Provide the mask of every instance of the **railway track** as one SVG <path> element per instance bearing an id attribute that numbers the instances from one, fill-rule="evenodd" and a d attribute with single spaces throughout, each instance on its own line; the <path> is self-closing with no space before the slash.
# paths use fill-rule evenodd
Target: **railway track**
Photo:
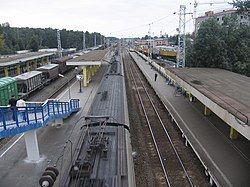
<path id="1" fill-rule="evenodd" d="M 54 98 L 61 93 L 64 88 L 71 84 L 75 77 L 76 73 L 76 71 L 74 70 L 70 70 L 65 74 L 65 78 L 59 78 L 55 80 L 50 84 L 42 89 L 37 91 L 33 93 L 29 96 L 28 101 L 34 101 L 43 102 L 48 99 Z"/>
<path id="2" fill-rule="evenodd" d="M 195 185 L 199 185 L 202 183 L 197 182 L 197 178 L 194 173 L 197 173 L 197 171 L 192 171 L 196 169 L 190 167 L 186 170 L 186 164 L 182 160 L 183 155 L 188 153 L 183 152 L 184 147 L 185 147 L 177 131 L 173 129 L 173 125 L 168 118 L 166 120 L 166 116 L 167 111 L 162 109 L 162 105 L 158 98 L 156 99 L 155 93 L 146 82 L 143 77 L 138 68 L 133 61 L 129 54 L 126 54 L 127 71 L 131 80 L 132 80 L 134 88 L 139 99 L 139 103 L 143 112 L 143 114 L 146 120 L 146 124 L 144 124 L 148 127 L 150 134 L 152 143 L 154 146 L 156 153 L 162 169 L 165 180 L 166 186 L 194 186 L 193 178 L 195 181 Z M 193 173 L 191 177 L 189 173 Z M 185 157 L 185 162 L 187 160 Z M 179 151 L 181 152 L 179 155 Z"/>
<path id="3" fill-rule="evenodd" d="M 178 183 L 184 186 L 188 185 L 193 186 L 190 176 L 189 176 L 179 155 L 167 130 L 164 125 L 161 117 L 151 97 L 138 72 L 138 71 L 133 63 L 129 63 L 129 69 L 130 75 L 134 83 L 135 88 L 140 101 L 141 106 L 143 110 L 151 135 L 158 156 L 163 170 L 167 185 L 169 186 L 176 185 L 172 181 L 176 176 L 180 176 Z M 169 141 L 161 141 L 165 139 Z"/>

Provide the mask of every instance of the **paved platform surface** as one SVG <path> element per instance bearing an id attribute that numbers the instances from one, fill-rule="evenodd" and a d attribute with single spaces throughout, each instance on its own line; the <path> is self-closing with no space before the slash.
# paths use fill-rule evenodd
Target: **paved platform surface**
<path id="1" fill-rule="evenodd" d="M 0 150 L 0 187 L 21 187 L 25 186 L 32 187 L 40 186 L 38 182 L 45 168 L 49 165 L 53 165 L 57 162 L 57 167 L 59 171 L 63 170 L 65 163 L 70 160 L 71 146 L 68 140 L 72 141 L 74 149 L 74 142 L 77 142 L 77 138 L 80 132 L 80 129 L 84 122 L 84 117 L 87 113 L 89 109 L 102 77 L 105 69 L 108 65 L 103 64 L 98 73 L 95 75 L 87 88 L 83 88 L 83 92 L 79 94 L 79 84 L 77 81 L 70 86 L 71 97 L 80 99 L 81 110 L 65 120 L 63 125 L 59 128 L 52 125 L 37 130 L 37 133 L 39 148 L 41 159 L 38 163 L 29 163 L 27 160 L 27 155 L 25 147 L 25 143 L 23 135 L 16 136 L 6 145 Z M 68 101 L 68 88 L 58 97 L 62 101 Z M 57 181 L 60 180 L 60 176 L 58 176 Z M 63 157 L 59 156 L 66 155 Z"/>
<path id="2" fill-rule="evenodd" d="M 154 75 L 156 71 L 139 56 L 135 53 L 132 53 L 134 58 L 142 71 L 163 102 L 167 107 L 186 136 L 188 137 L 189 141 L 199 155 L 201 159 L 221 186 L 249 186 L 250 182 L 250 163 L 249 158 L 245 158 L 240 151 L 235 148 L 232 143 L 225 138 L 213 125 L 211 121 L 209 121 L 207 117 L 203 116 L 201 112 L 187 99 L 182 96 L 175 96 L 175 92 L 176 88 L 166 84 L 165 78 L 158 74 L 157 81 L 154 81 Z"/>
<path id="3" fill-rule="evenodd" d="M 218 104 L 222 107 L 241 119 L 242 117 L 241 113 L 248 117 L 248 123 L 250 119 L 250 77 L 245 76 L 231 72 L 226 70 L 214 68 L 171 68 L 170 71 L 195 88 L 209 98 Z"/>

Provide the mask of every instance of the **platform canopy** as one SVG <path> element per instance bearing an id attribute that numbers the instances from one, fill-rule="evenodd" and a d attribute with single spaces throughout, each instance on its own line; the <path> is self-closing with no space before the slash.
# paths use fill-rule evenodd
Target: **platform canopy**
<path id="1" fill-rule="evenodd" d="M 66 62 L 66 65 L 73 66 L 78 66 L 95 65 L 101 65 L 101 62 L 106 59 L 108 52 L 108 50 L 106 49 L 104 50 L 97 50 L 91 51 L 82 55 L 72 59 Z"/>
<path id="2" fill-rule="evenodd" d="M 24 62 L 40 58 L 45 57 L 46 57 L 54 55 L 54 53 L 50 52 L 31 52 L 27 53 L 14 55 L 2 56 L 0 59 L 0 66 L 5 67 L 3 66 L 8 66 L 16 64 L 19 64 L 20 62 Z"/>

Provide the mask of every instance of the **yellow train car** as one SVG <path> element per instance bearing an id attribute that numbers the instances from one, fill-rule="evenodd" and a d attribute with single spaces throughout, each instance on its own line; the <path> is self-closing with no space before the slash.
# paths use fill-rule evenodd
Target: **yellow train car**
<path id="1" fill-rule="evenodd" d="M 159 55 L 163 57 L 176 57 L 177 55 L 177 51 L 173 49 L 167 49 L 161 48 L 159 51 Z"/>

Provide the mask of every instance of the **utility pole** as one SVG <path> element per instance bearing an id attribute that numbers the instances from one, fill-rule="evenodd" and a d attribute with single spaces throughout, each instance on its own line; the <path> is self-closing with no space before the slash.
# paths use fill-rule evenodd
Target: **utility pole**
<path id="1" fill-rule="evenodd" d="M 94 35 L 94 47 L 96 47 L 96 35 Z"/>
<path id="2" fill-rule="evenodd" d="M 177 67 L 185 67 L 185 20 L 186 10 L 186 6 L 184 5 L 180 5 L 179 17 L 179 21 L 178 36 L 178 45 L 177 62 Z"/>
<path id="3" fill-rule="evenodd" d="M 151 40 L 150 42 L 151 36 L 151 24 L 149 24 L 148 38 L 148 59 L 149 61 L 151 50 L 150 52 L 151 46 Z"/>
<path id="4" fill-rule="evenodd" d="M 110 44 L 110 38 L 107 38 L 107 45 L 109 48 Z"/>
<path id="5" fill-rule="evenodd" d="M 60 35 L 60 31 L 58 28 L 57 32 L 57 36 L 58 50 L 58 55 L 60 59 L 62 56 L 62 51 L 61 42 Z"/>
<path id="6" fill-rule="evenodd" d="M 83 51 L 87 50 L 86 49 L 86 45 L 85 32 L 83 32 Z"/>

